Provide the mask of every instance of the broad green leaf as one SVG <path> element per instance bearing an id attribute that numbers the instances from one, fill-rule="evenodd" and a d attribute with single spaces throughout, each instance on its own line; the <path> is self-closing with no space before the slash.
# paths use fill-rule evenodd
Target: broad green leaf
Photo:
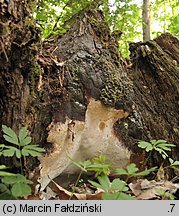
<path id="1" fill-rule="evenodd" d="M 2 125 L 2 129 L 4 133 L 3 138 L 4 136 L 5 140 L 11 143 L 18 145 L 19 144 L 17 135 L 16 134 L 11 128 L 4 125 Z"/>
<path id="2" fill-rule="evenodd" d="M 136 164 L 132 163 L 133 164 L 129 164 L 126 168 L 128 172 L 129 175 L 131 175 L 138 171 L 139 170 L 136 166 Z"/>
<path id="3" fill-rule="evenodd" d="M 110 181 L 108 176 L 104 174 L 102 174 L 102 175 L 97 177 L 98 180 L 100 184 L 103 188 L 105 188 L 106 193 L 109 189 L 110 185 Z"/>
<path id="4" fill-rule="evenodd" d="M 121 191 L 128 191 L 128 187 L 126 186 L 126 182 L 119 179 L 114 179 L 111 184 L 111 190 L 115 190 L 118 191 L 116 190 Z"/>
<path id="5" fill-rule="evenodd" d="M 127 171 L 122 168 L 118 168 L 115 170 L 116 174 L 123 175 L 128 175 Z"/>
<path id="6" fill-rule="evenodd" d="M 27 196 L 31 194 L 31 187 L 28 185 L 24 183 L 16 183 L 12 186 L 11 191 L 13 196 L 18 197 Z"/>

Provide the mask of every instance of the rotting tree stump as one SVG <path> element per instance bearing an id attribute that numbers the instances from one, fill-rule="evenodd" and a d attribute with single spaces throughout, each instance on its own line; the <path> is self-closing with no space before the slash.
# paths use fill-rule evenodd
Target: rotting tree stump
<path id="1" fill-rule="evenodd" d="M 103 153 L 109 161 L 113 162 L 115 166 L 120 167 L 130 162 L 135 162 L 141 166 L 146 154 L 137 147 L 137 140 L 164 139 L 178 146 L 171 153 L 175 159 L 179 159 L 178 150 L 179 131 L 178 127 L 179 71 L 179 39 L 169 34 L 164 34 L 155 40 L 142 43 L 130 44 L 131 58 L 131 64 L 127 65 L 126 61 L 120 56 L 118 42 L 121 32 L 111 32 L 100 11 L 89 11 L 77 19 L 71 28 L 66 34 L 46 40 L 40 46 L 39 33 L 33 23 L 22 21 L 30 18 L 29 11 L 19 10 L 23 13 L 17 13 L 16 8 L 25 6 L 20 1 L 17 7 L 10 11 L 6 6 L 10 3 L 0 3 L 3 8 L 1 15 L 4 24 L 8 23 L 9 29 L 5 37 L 1 34 L 0 85 L 0 115 L 2 123 L 12 127 L 16 131 L 22 126 L 27 126 L 31 133 L 34 142 L 44 146 L 47 150 L 47 154 L 40 158 L 42 168 L 40 173 L 42 189 L 49 183 L 50 179 L 54 178 L 61 174 L 73 173 L 77 171 L 71 164 L 69 157 L 79 161 L 88 159 Z M 152 157 L 150 163 L 159 164 L 161 159 L 156 155 Z M 17 162 L 14 166 L 18 166 Z"/>

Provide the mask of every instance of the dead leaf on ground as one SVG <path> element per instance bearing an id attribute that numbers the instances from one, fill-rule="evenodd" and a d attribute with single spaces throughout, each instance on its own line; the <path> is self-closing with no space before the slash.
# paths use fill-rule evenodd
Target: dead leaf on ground
<path id="1" fill-rule="evenodd" d="M 159 189 L 161 189 L 170 193 L 173 194 L 179 189 L 179 184 L 175 184 L 169 181 L 160 181 L 156 182 L 155 180 L 149 181 L 146 179 L 140 179 L 135 183 L 131 183 L 130 182 L 129 187 L 133 193 L 137 198 L 137 199 L 142 200 L 158 199 L 160 195 L 157 191 Z"/>

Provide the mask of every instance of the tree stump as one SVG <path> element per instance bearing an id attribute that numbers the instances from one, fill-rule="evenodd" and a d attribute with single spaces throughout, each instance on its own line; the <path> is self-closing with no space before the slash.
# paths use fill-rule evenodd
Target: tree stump
<path id="1" fill-rule="evenodd" d="M 177 145 L 171 153 L 175 159 L 179 159 L 178 150 L 179 130 L 178 126 L 179 72 L 179 39 L 169 34 L 162 35 L 154 41 L 150 41 L 130 44 L 131 64 L 122 58 L 119 52 L 118 42 L 121 32 L 111 32 L 101 12 L 93 10 L 89 11 L 77 19 L 69 31 L 62 35 L 40 42 L 38 30 L 35 26 L 28 10 L 22 10 L 24 2 L 19 1 L 10 11 L 7 0 L 0 5 L 3 9 L 0 15 L 3 27 L 8 23 L 8 30 L 5 36 L 1 33 L 0 64 L 0 116 L 3 124 L 10 126 L 16 131 L 22 126 L 27 126 L 32 136 L 34 141 L 47 149 L 47 153 L 39 159 L 42 167 L 40 173 L 42 189 L 54 178 L 62 174 L 66 175 L 77 171 L 70 158 L 77 161 L 89 159 L 100 154 L 104 154 L 108 161 L 112 162 L 115 167 L 121 167 L 131 162 L 135 162 L 140 166 L 146 157 L 145 153 L 137 147 L 137 140 L 165 139 Z M 154 154 L 149 162 L 153 164 L 160 164 L 161 158 Z M 17 12 L 16 8 L 21 8 L 20 12 Z M 27 168 L 31 169 L 31 163 Z M 1 141 L 3 142 L 1 133 Z"/>

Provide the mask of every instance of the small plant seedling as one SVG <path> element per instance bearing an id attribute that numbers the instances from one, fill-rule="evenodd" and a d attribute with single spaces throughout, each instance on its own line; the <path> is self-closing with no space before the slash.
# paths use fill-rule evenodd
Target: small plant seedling
<path id="1" fill-rule="evenodd" d="M 31 194 L 31 187 L 28 185 L 33 183 L 21 174 L 17 174 L 11 173 L 6 171 L 7 167 L 4 165 L 0 165 L 0 176 L 1 180 L 0 187 L 0 197 L 1 201 L 3 198 L 4 200 L 9 199 L 16 199 L 19 197 L 26 196 Z"/>
<path id="2" fill-rule="evenodd" d="M 23 171 L 22 166 L 23 168 L 22 160 L 22 156 L 24 157 L 24 161 L 26 161 L 26 157 L 30 155 L 33 157 L 36 157 L 41 155 L 46 150 L 36 145 L 32 145 L 31 142 L 32 140 L 28 133 L 27 129 L 24 127 L 21 128 L 18 136 L 16 134 L 12 129 L 4 125 L 3 124 L 2 129 L 4 133 L 3 137 L 4 137 L 6 141 L 12 144 L 13 144 L 13 146 L 11 145 L 0 144 L 0 148 L 1 148 L 0 152 L 0 156 L 2 155 L 5 157 L 11 157 L 15 155 L 16 157 L 16 158 L 20 159 L 21 170 L 21 174 L 23 174 Z"/>
<path id="3" fill-rule="evenodd" d="M 174 200 L 175 198 L 175 196 L 171 193 L 167 191 L 163 190 L 165 189 L 159 188 L 155 190 L 157 191 L 156 192 L 160 197 L 161 195 L 161 199 L 164 200 L 168 199 L 166 200 L 170 199 L 168 200 Z"/>
<path id="4" fill-rule="evenodd" d="M 137 164 L 132 163 L 130 164 L 126 167 L 126 169 L 121 168 L 117 168 L 116 170 L 116 174 L 121 175 L 125 175 L 127 176 L 127 180 L 126 180 L 127 182 L 129 178 L 139 176 L 144 176 L 149 175 L 149 174 L 157 169 L 157 167 L 153 167 L 149 169 L 145 169 L 144 171 L 138 172 L 139 170 L 136 165 Z"/>
<path id="5" fill-rule="evenodd" d="M 151 153 L 153 150 L 157 151 L 165 160 L 168 156 L 167 151 L 171 151 L 171 148 L 176 146 L 174 144 L 170 144 L 168 143 L 164 140 L 152 140 L 149 142 L 143 141 L 139 141 L 138 143 L 138 147 L 143 148 L 141 149 L 145 149 L 146 152 L 150 152 L 148 159 L 151 155 Z"/>
<path id="6" fill-rule="evenodd" d="M 104 174 L 102 173 L 109 175 L 110 173 L 110 171 L 111 163 L 106 162 L 106 159 L 104 155 L 100 155 L 100 156 L 93 158 L 92 161 L 88 160 L 87 160 L 83 162 L 77 162 L 73 160 L 73 159 L 68 156 L 71 161 L 84 172 L 93 171 L 95 172 L 95 177 L 97 177 L 99 175 Z"/>
<path id="7" fill-rule="evenodd" d="M 126 193 L 129 189 L 126 182 L 121 180 L 118 178 L 114 179 L 111 183 L 109 178 L 106 174 L 102 174 L 102 175 L 97 177 L 99 183 L 89 180 L 88 180 L 90 184 L 91 184 L 95 187 L 104 190 L 102 197 L 105 200 L 134 200 L 135 198 Z"/>
<path id="8" fill-rule="evenodd" d="M 107 174 L 107 176 L 110 172 L 111 163 L 106 162 L 105 156 L 101 155 L 99 157 L 95 157 L 92 161 L 88 160 L 87 160 L 83 162 L 77 162 L 73 160 L 73 159 L 68 156 L 68 157 L 72 162 L 75 165 L 80 168 L 81 171 L 80 172 L 76 181 L 74 188 L 75 189 L 78 184 L 80 179 L 83 172 L 94 171 L 95 173 L 95 177 L 99 176 L 101 174 Z M 74 189 L 72 192 L 73 195 L 74 191 Z"/>
<path id="9" fill-rule="evenodd" d="M 5 140 L 14 145 L 10 145 L 0 144 L 0 156 L 9 157 L 15 156 L 16 158 L 20 160 L 21 172 L 21 174 L 15 174 L 7 172 L 6 171 L 7 167 L 4 165 L 0 165 L 0 181 L 1 179 L 0 188 L 0 199 L 17 199 L 18 197 L 27 196 L 31 194 L 31 189 L 30 184 L 34 183 L 33 182 L 27 179 L 23 174 L 23 168 L 22 157 L 24 157 L 24 164 L 26 161 L 26 157 L 29 156 L 36 157 L 41 155 L 46 150 L 36 145 L 32 145 L 31 142 L 32 140 L 28 133 L 27 129 L 24 127 L 21 128 L 18 135 L 10 128 L 4 125 L 3 124 L 2 129 L 4 133 L 3 138 L 4 136 Z"/>

